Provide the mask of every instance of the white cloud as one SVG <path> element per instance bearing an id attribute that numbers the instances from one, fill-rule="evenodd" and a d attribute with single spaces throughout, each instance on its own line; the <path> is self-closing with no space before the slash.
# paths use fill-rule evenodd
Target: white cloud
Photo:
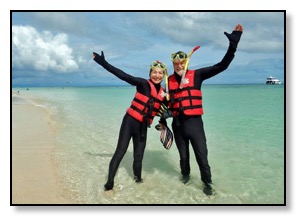
<path id="1" fill-rule="evenodd" d="M 39 32 L 34 28 L 30 26 L 12 26 L 12 64 L 14 68 L 21 69 L 28 69 L 40 71 L 44 71 L 51 70 L 57 72 L 73 72 L 78 70 L 78 65 L 75 61 L 72 55 L 72 48 L 68 44 L 68 38 L 67 34 L 60 34 L 54 35 L 48 31 Z"/>
<path id="2" fill-rule="evenodd" d="M 187 45 L 191 46 L 197 43 L 203 46 L 207 45 L 215 48 L 228 47 L 227 39 L 223 34 L 224 31 L 231 33 L 234 28 L 238 23 L 242 24 L 244 28 L 243 39 L 240 43 L 240 49 L 250 53 L 255 51 L 261 53 L 280 52 L 284 51 L 280 48 L 284 46 L 284 12 L 168 12 L 166 13 L 154 13 L 152 17 L 150 13 L 140 14 L 137 22 L 141 21 L 147 25 L 147 29 L 151 27 L 151 30 L 168 38 L 173 42 L 177 44 Z"/>

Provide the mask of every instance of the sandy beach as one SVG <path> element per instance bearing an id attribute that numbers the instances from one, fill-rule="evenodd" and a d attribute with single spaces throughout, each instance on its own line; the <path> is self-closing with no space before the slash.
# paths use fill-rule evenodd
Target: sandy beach
<path id="1" fill-rule="evenodd" d="M 165 149 L 159 139 L 160 135 L 155 129 L 158 117 L 148 131 L 147 143 L 142 170 L 143 184 L 136 184 L 133 179 L 133 146 L 132 139 L 116 173 L 113 191 L 105 192 L 104 185 L 108 177 L 108 168 L 117 145 L 120 122 L 135 93 L 134 87 L 86 87 L 54 88 L 48 87 L 14 88 L 12 99 L 12 192 L 12 205 L 29 204 L 114 205 L 160 204 L 191 205 L 254 205 L 275 204 L 281 205 L 285 203 L 285 186 L 284 99 L 284 86 L 246 85 L 207 85 L 204 90 L 214 103 L 210 102 L 205 104 L 210 114 L 203 117 L 206 121 L 210 155 L 213 173 L 215 196 L 209 197 L 203 193 L 203 186 L 192 148 L 190 152 L 191 176 L 187 185 L 181 181 L 178 149 L 175 142 L 169 151 Z M 232 95 L 233 107 L 229 107 L 222 95 Z M 216 102 L 226 105 L 217 108 Z M 168 126 L 172 125 L 169 119 Z"/>
<path id="2" fill-rule="evenodd" d="M 30 101 L 17 94 L 13 94 L 12 99 L 12 186 L 12 204 L 60 204 L 61 201 L 58 195 L 59 190 L 53 162 L 51 159 L 51 153 L 54 148 L 55 144 L 54 128 L 49 119 L 48 113 L 44 108 L 36 106 Z"/>

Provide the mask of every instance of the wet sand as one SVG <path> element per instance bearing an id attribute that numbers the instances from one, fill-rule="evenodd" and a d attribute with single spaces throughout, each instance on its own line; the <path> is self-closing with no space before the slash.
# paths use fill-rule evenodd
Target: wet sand
<path id="1" fill-rule="evenodd" d="M 55 137 L 53 125 L 51 123 L 47 111 L 43 108 L 35 105 L 29 101 L 16 94 L 12 96 L 12 160 L 11 158 L 12 164 L 12 183 L 11 187 L 12 191 L 12 204 L 63 204 L 58 194 L 59 190 L 53 161 L 51 159 L 51 154 L 55 146 Z"/>

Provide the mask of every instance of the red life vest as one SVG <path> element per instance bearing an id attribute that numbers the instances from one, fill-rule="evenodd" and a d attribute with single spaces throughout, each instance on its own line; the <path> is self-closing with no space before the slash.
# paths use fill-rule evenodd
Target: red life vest
<path id="1" fill-rule="evenodd" d="M 127 109 L 127 113 L 134 118 L 140 122 L 148 121 L 148 126 L 152 125 L 153 119 L 156 115 L 159 109 L 164 98 L 163 94 L 164 90 L 161 86 L 161 88 L 158 94 L 153 83 L 149 80 L 148 81 L 148 82 L 150 86 L 150 96 L 147 96 L 142 94 L 138 92 L 136 92 L 135 96 L 132 102 L 131 101 L 131 106 Z"/>
<path id="2" fill-rule="evenodd" d="M 179 88 L 179 84 L 174 75 L 169 76 L 169 89 L 170 99 L 171 97 L 169 104 L 170 109 L 173 111 L 174 116 L 176 116 L 181 112 L 182 112 L 186 115 L 201 115 L 203 114 L 202 103 L 202 93 L 201 91 L 194 88 L 194 77 L 195 73 L 194 70 L 188 70 L 184 78 L 188 81 L 185 83 L 183 83 L 183 88 L 181 89 Z"/>

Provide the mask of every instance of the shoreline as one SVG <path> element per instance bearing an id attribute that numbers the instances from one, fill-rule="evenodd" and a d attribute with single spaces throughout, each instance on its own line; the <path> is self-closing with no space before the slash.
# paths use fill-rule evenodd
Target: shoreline
<path id="1" fill-rule="evenodd" d="M 103 185 L 106 181 L 108 173 L 108 167 L 118 140 L 119 123 L 122 117 L 121 113 L 128 99 L 132 97 L 134 90 L 122 91 L 115 88 L 111 91 L 86 89 L 52 90 L 47 88 L 41 89 L 30 89 L 14 96 L 14 108 L 25 107 L 21 98 L 38 108 L 53 124 L 56 134 L 54 146 L 50 153 L 56 181 L 58 199 L 69 204 L 107 204 L 220 204 L 263 204 L 275 203 L 280 205 L 284 203 L 284 154 L 283 149 L 284 133 L 283 97 L 284 89 L 265 88 L 259 87 L 250 91 L 251 88 L 230 88 L 217 87 L 208 89 L 206 93 L 214 102 L 205 103 L 210 115 L 206 116 L 209 149 L 218 196 L 213 199 L 207 199 L 203 195 L 199 172 L 193 172 L 190 184 L 185 186 L 179 179 L 180 173 L 177 148 L 175 144 L 168 152 L 161 145 L 159 139 L 159 132 L 152 127 L 147 138 L 147 146 L 143 162 L 143 184 L 134 184 L 132 168 L 133 158 L 133 146 L 129 145 L 129 149 L 119 167 L 115 182 L 114 193 L 106 195 Z M 223 106 L 222 113 L 217 112 L 216 103 L 226 103 L 220 95 L 232 95 L 233 106 Z M 191 157 L 193 169 L 198 168 L 195 160 Z M 12 130 L 18 134 L 25 133 L 21 130 Z M 241 126 L 240 130 L 236 130 L 238 121 Z M 262 174 L 249 176 L 248 173 L 258 173 Z M 44 115 L 39 122 L 46 122 Z M 30 142 L 25 142 L 25 147 L 30 146 Z M 28 127 L 32 131 L 36 130 L 32 127 Z M 270 101 L 270 96 L 276 100 Z M 251 106 L 244 106 L 250 102 Z M 60 202 L 54 200 L 55 205 Z M 111 93 L 107 97 L 106 92 Z M 230 116 L 237 118 L 228 118 Z"/>
<path id="2" fill-rule="evenodd" d="M 48 111 L 35 105 L 24 97 L 17 94 L 12 94 L 12 121 L 11 168 L 11 191 L 11 205 L 26 204 L 63 204 L 59 194 L 61 190 L 58 185 L 58 178 L 52 158 L 52 154 L 55 147 L 55 132 L 53 122 L 50 122 L 50 117 Z"/>

